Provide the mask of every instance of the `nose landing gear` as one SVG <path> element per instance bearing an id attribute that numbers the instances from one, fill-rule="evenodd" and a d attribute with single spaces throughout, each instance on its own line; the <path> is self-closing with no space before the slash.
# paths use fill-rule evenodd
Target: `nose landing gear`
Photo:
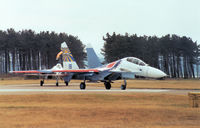
<path id="1" fill-rule="evenodd" d="M 58 79 L 58 77 L 56 77 L 56 86 L 59 86 Z"/>
<path id="2" fill-rule="evenodd" d="M 126 90 L 126 87 L 127 83 L 125 79 L 124 80 L 124 84 L 121 85 L 121 90 Z"/>

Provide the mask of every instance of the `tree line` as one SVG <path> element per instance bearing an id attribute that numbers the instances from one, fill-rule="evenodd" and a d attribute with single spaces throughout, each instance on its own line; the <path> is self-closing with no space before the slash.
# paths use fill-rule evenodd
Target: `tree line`
<path id="1" fill-rule="evenodd" d="M 200 50 L 200 45 L 199 45 L 190 38 L 185 36 L 181 37 L 177 35 L 173 34 L 174 35 L 169 35 L 169 34 L 159 38 L 156 36 L 137 36 L 137 34 L 130 35 L 127 33 L 124 35 L 116 34 L 115 31 L 112 35 L 108 33 L 106 35 L 103 39 L 105 43 L 102 49 L 102 54 L 104 55 L 105 59 L 107 62 L 111 62 L 124 57 L 133 56 L 139 58 L 143 60 L 151 66 L 161 69 L 173 78 L 182 78 L 180 77 L 189 78 L 194 78 L 195 76 L 195 70 L 198 74 L 199 70 L 200 69 L 195 69 L 195 64 L 197 64 L 199 60 Z"/>
<path id="2" fill-rule="evenodd" d="M 111 62 L 124 57 L 133 56 L 139 58 L 143 60 L 150 65 L 154 67 L 158 68 L 162 70 L 172 77 L 181 78 L 181 77 L 190 78 L 195 77 L 195 72 L 199 72 L 198 67 L 195 71 L 195 65 L 199 62 L 200 50 L 200 46 L 190 38 L 185 36 L 181 37 L 177 35 L 166 35 L 162 37 L 152 36 L 139 36 L 136 34 L 130 35 L 127 33 L 123 35 L 113 33 L 112 35 L 108 33 L 103 38 L 105 43 L 102 49 L 102 53 L 104 56 L 106 62 Z M 67 44 L 79 66 L 79 67 L 84 68 L 84 61 L 86 57 L 86 53 L 84 51 L 85 46 L 82 43 L 77 37 L 63 33 L 59 33 L 44 31 L 37 33 L 32 30 L 28 30 L 16 31 L 12 28 L 5 31 L 0 30 L 0 74 L 7 73 L 11 70 L 25 70 L 48 69 L 54 66 L 58 61 L 55 59 L 58 52 L 60 52 L 60 46 L 63 41 L 67 42 Z"/>
<path id="3" fill-rule="evenodd" d="M 60 52 L 60 47 L 62 42 L 66 42 L 76 61 L 77 61 L 78 66 L 82 68 L 85 67 L 84 62 L 86 55 L 84 51 L 84 47 L 85 47 L 82 43 L 77 37 L 63 33 L 58 33 L 46 31 L 41 31 L 40 33 L 36 33 L 32 30 L 28 30 L 16 31 L 12 28 L 5 31 L 0 30 L 0 74 L 7 73 L 11 70 L 27 70 L 51 68 L 57 63 L 56 58 L 57 53 Z"/>

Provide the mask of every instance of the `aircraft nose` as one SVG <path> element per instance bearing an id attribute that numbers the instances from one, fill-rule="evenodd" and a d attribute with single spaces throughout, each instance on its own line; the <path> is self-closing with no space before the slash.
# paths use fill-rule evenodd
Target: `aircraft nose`
<path id="1" fill-rule="evenodd" d="M 166 77 L 167 75 L 167 74 L 160 70 L 159 69 L 160 73 L 159 71 L 159 75 L 162 79 L 162 77 Z"/>
<path id="2" fill-rule="evenodd" d="M 152 67 L 149 68 L 149 74 L 148 72 L 149 77 L 156 78 L 160 78 L 168 76 L 167 75 L 167 74 L 160 70 Z"/>

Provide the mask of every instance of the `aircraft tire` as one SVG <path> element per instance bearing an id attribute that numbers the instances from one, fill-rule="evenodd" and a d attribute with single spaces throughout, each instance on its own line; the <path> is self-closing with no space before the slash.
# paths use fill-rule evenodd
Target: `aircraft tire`
<path id="1" fill-rule="evenodd" d="M 40 86 L 43 86 L 44 83 L 41 79 L 40 84 Z"/>
<path id="2" fill-rule="evenodd" d="M 121 90 L 126 90 L 126 85 L 121 85 Z"/>
<path id="3" fill-rule="evenodd" d="M 65 82 L 66 86 L 68 86 L 68 82 L 67 81 Z"/>
<path id="4" fill-rule="evenodd" d="M 165 77 L 160 77 L 162 78 L 157 78 L 157 80 L 165 80 Z"/>
<path id="5" fill-rule="evenodd" d="M 104 84 L 106 89 L 109 90 L 111 89 L 111 84 L 109 82 L 105 82 Z"/>
<path id="6" fill-rule="evenodd" d="M 56 86 L 60 86 L 59 85 L 57 81 Z"/>
<path id="7" fill-rule="evenodd" d="M 83 90 L 87 87 L 86 86 L 84 82 L 83 82 L 81 83 L 80 84 L 80 89 Z"/>

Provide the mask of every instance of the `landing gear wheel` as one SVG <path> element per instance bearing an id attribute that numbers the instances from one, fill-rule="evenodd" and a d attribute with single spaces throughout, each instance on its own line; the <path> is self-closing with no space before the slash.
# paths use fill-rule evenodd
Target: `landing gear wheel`
<path id="1" fill-rule="evenodd" d="M 126 90 L 126 85 L 121 85 L 121 90 Z"/>
<path id="2" fill-rule="evenodd" d="M 56 86 L 59 86 L 58 82 L 56 82 Z"/>
<path id="3" fill-rule="evenodd" d="M 44 82 L 44 81 L 41 80 L 40 82 L 40 86 L 43 86 Z"/>
<path id="4" fill-rule="evenodd" d="M 109 82 L 105 82 L 104 84 L 106 89 L 109 90 L 111 89 L 111 84 Z"/>
<path id="5" fill-rule="evenodd" d="M 86 88 L 86 86 L 84 82 L 83 82 L 81 83 L 80 84 L 80 89 L 82 90 Z"/>
<path id="6" fill-rule="evenodd" d="M 68 86 L 68 82 L 67 81 L 65 82 L 66 86 Z"/>

